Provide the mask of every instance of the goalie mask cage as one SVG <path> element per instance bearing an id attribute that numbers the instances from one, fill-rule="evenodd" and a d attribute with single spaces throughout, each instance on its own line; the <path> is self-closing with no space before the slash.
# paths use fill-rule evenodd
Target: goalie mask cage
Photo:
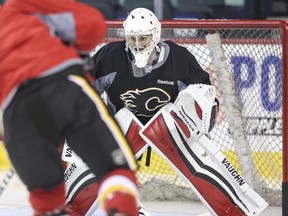
<path id="1" fill-rule="evenodd" d="M 178 44 L 185 47 L 195 56 L 202 68 L 210 74 L 211 81 L 217 89 L 217 97 L 220 102 L 220 109 L 215 128 L 210 132 L 209 137 L 240 172 L 249 185 L 271 205 L 281 206 L 283 201 L 283 215 L 287 215 L 288 202 L 287 145 L 287 138 L 288 130 L 285 122 L 288 118 L 287 111 L 287 55 L 287 25 L 284 21 L 269 20 L 257 21 L 247 20 L 237 21 L 221 20 L 217 21 L 207 20 L 200 21 L 192 20 L 172 20 L 170 21 L 162 21 L 162 39 L 172 40 Z M 148 149 L 139 160 L 140 167 L 138 174 L 141 195 L 144 200 L 174 200 L 197 199 L 186 183 L 175 173 L 163 159 L 152 150 L 151 154 Z M 125 39 L 121 21 L 110 21 L 108 25 L 108 31 L 103 43 L 96 47 L 95 51 L 102 45 L 108 42 Z"/>

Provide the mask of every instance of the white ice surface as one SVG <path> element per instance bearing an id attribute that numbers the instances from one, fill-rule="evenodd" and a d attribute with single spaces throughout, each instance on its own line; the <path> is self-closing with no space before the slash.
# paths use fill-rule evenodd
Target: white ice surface
<path id="1" fill-rule="evenodd" d="M 14 176 L 8 186 L 0 197 L 0 216 L 32 216 L 32 211 L 29 205 L 28 198 L 28 194 L 26 189 L 20 181 L 17 176 Z M 149 212 L 151 212 L 152 216 L 210 216 L 205 206 L 199 202 L 172 202 L 154 201 L 152 202 L 142 201 L 142 203 Z M 276 207 L 270 206 L 259 216 L 282 216 L 281 211 L 281 207 Z M 103 211 L 99 210 L 92 216 L 104 216 Z M 1 181 L 6 172 L 0 172 L 0 181 Z"/>

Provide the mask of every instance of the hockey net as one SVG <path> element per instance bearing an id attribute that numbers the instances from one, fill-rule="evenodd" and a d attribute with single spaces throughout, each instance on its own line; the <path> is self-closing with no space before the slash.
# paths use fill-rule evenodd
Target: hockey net
<path id="1" fill-rule="evenodd" d="M 282 134 L 282 81 L 283 65 L 285 61 L 284 56 L 286 36 L 285 30 L 286 23 L 279 21 L 179 21 L 162 21 L 162 38 L 171 40 L 185 47 L 195 56 L 202 68 L 209 73 L 213 84 L 217 89 L 217 97 L 220 102 L 220 109 L 217 119 L 217 124 L 209 136 L 215 144 L 241 173 L 245 180 L 271 205 L 281 205 L 281 195 L 283 170 L 282 165 L 282 145 L 283 141 Z M 138 174 L 142 198 L 146 200 L 176 200 L 197 199 L 186 183 L 175 173 L 163 159 L 152 150 L 151 154 L 146 151 L 139 161 L 140 167 Z M 117 40 L 123 40 L 122 23 L 117 21 L 108 23 L 108 31 L 105 40 L 95 50 L 105 43 Z"/>

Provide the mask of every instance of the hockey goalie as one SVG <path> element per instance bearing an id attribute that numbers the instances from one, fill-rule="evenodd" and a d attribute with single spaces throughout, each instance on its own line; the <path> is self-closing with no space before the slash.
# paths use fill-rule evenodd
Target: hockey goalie
<path id="1" fill-rule="evenodd" d="M 244 216 L 258 216 L 268 205 L 253 189 L 249 187 L 245 180 L 216 146 L 206 135 L 214 126 L 218 107 L 215 101 L 216 91 L 213 86 L 202 84 L 194 84 L 181 91 L 174 103 L 169 103 L 159 110 L 150 121 L 143 126 L 127 108 L 120 110 L 115 116 L 123 132 L 132 146 L 136 157 L 140 156 L 148 145 L 168 162 L 171 167 L 189 186 L 207 208 L 212 215 L 231 216 L 231 215 Z M 88 167 L 82 164 L 80 159 L 66 146 L 62 156 L 65 161 L 71 162 L 65 173 L 65 178 L 68 190 L 67 195 L 67 206 L 70 207 L 81 209 L 78 215 L 92 215 L 94 211 L 98 208 L 98 199 L 92 194 L 97 185 L 93 180 L 94 176 L 89 171 Z M 139 202 L 139 207 L 143 211 L 141 215 L 150 215 Z"/>

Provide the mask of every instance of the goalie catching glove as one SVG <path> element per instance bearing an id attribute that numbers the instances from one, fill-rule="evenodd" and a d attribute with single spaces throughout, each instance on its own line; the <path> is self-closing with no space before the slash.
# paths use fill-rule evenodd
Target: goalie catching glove
<path id="1" fill-rule="evenodd" d="M 206 134 L 212 130 L 216 122 L 216 118 L 218 109 L 218 105 L 216 101 L 216 90 L 214 86 L 202 84 L 191 84 L 185 89 L 180 92 L 177 98 L 174 103 L 177 108 L 182 111 L 188 121 L 196 127 L 200 131 L 205 134 Z"/>

